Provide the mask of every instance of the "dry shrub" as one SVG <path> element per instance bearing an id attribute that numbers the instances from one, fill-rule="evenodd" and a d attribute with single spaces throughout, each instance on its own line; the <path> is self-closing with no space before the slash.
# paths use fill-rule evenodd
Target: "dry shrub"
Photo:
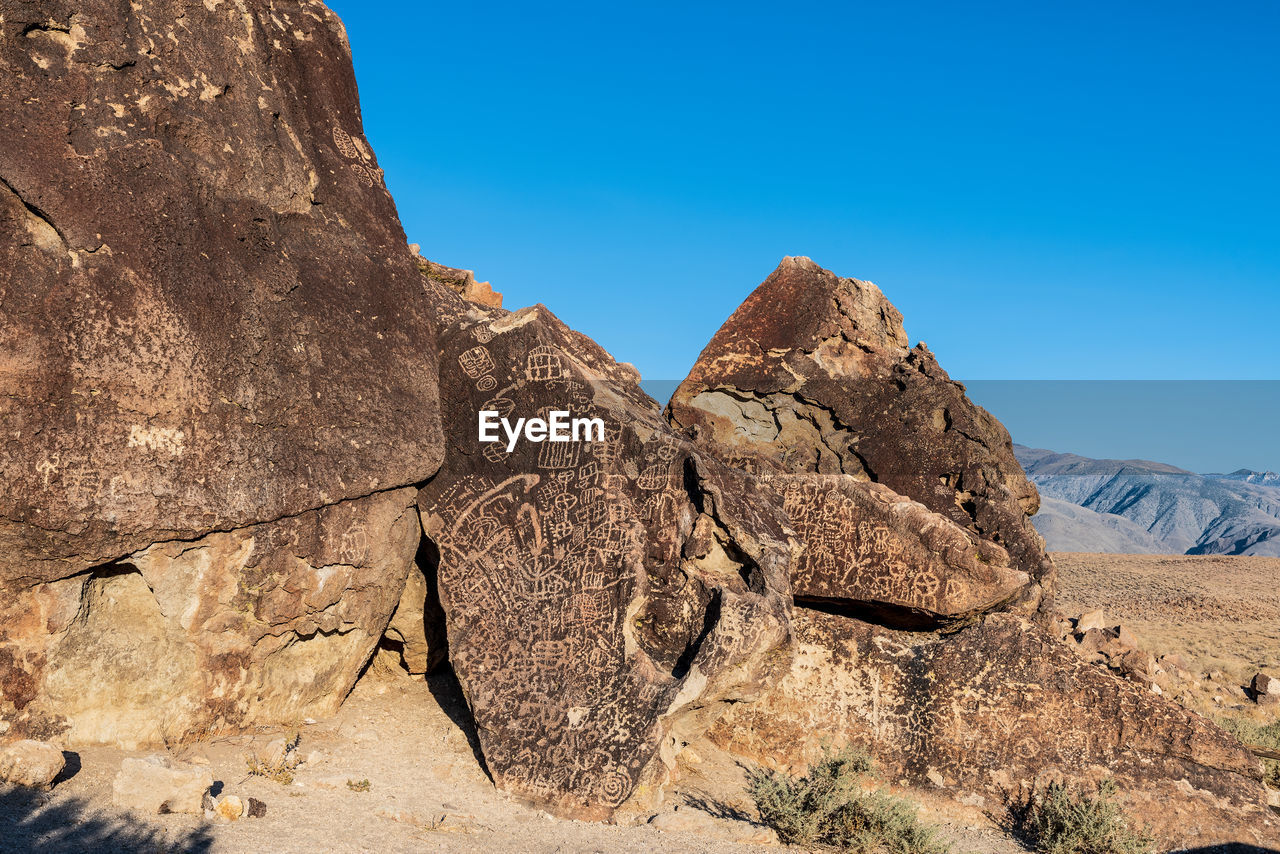
<path id="1" fill-rule="evenodd" d="M 1116 798 L 1117 790 L 1114 782 L 1108 779 L 1099 783 L 1093 793 L 1056 782 L 1031 792 L 1024 800 L 1009 805 L 1009 830 L 1013 836 L 1033 850 L 1045 854 L 1151 854 L 1155 851 L 1153 838 L 1143 829 L 1137 829 Z"/>
<path id="2" fill-rule="evenodd" d="M 909 802 L 866 787 L 874 778 L 874 766 L 868 755 L 861 750 L 847 747 L 837 753 L 824 749 L 823 758 L 799 778 L 766 769 L 756 769 L 748 773 L 748 792 L 754 800 L 763 822 L 774 829 L 784 843 L 808 846 L 826 846 L 859 854 L 945 854 L 950 847 L 936 837 L 936 831 L 918 821 L 916 808 Z"/>

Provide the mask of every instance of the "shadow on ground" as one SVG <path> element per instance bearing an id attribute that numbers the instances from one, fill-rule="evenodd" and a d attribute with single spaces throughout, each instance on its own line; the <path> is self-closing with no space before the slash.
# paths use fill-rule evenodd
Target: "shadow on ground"
<path id="1" fill-rule="evenodd" d="M 124 815 L 90 809 L 84 799 L 59 797 L 19 787 L 0 786 L 0 854 L 80 854 L 87 851 L 96 854 L 133 854 L 137 852 L 165 851 L 174 854 L 204 854 L 212 849 L 213 837 L 207 826 L 202 825 L 188 830 L 171 831 Z"/>
<path id="2" fill-rule="evenodd" d="M 451 666 L 445 664 L 427 676 L 426 680 L 431 693 L 447 716 L 464 733 L 474 757 L 485 774 L 492 781 L 492 776 L 485 761 L 479 740 L 475 722 L 457 677 Z"/>

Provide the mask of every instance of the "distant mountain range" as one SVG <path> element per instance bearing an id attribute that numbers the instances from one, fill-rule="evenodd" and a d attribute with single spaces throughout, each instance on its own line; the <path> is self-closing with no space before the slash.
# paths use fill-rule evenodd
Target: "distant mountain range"
<path id="1" fill-rule="evenodd" d="M 1262 555 L 1280 557 L 1280 474 L 1242 470 L 1226 474 L 1199 474 L 1161 463 L 1142 460 L 1095 459 L 1014 445 L 1015 455 L 1042 494 L 1042 508 L 1033 521 L 1051 550 L 1123 553 Z"/>

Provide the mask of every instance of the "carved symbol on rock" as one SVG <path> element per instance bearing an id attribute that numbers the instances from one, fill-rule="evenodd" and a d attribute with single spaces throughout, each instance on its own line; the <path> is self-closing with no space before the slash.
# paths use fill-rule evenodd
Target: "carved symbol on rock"
<path id="1" fill-rule="evenodd" d="M 602 802 L 609 806 L 619 806 L 630 791 L 631 781 L 625 772 L 620 769 L 616 769 L 604 774 L 600 784 L 600 794 Z"/>
<path id="2" fill-rule="evenodd" d="M 562 357 L 556 349 L 547 345 L 540 345 L 532 349 L 527 356 L 526 365 L 526 376 L 530 381 L 545 382 L 559 379 L 566 374 Z"/>
<path id="3" fill-rule="evenodd" d="M 462 353 L 458 358 L 459 363 L 463 371 L 472 379 L 476 379 L 494 371 L 495 365 L 487 349 L 483 346 L 477 346 Z"/>
<path id="4" fill-rule="evenodd" d="M 495 378 L 491 376 L 483 376 L 477 381 L 476 386 L 478 390 L 488 392 L 496 388 L 497 382 Z"/>
<path id="5" fill-rule="evenodd" d="M 670 471 L 670 465 L 666 463 L 660 463 L 646 467 L 637 480 L 637 486 L 643 490 L 657 490 L 667 485 Z"/>
<path id="6" fill-rule="evenodd" d="M 543 469 L 571 469 L 576 468 L 581 448 L 581 443 L 575 442 L 549 442 L 543 442 L 540 448 L 537 466 Z"/>
<path id="7" fill-rule="evenodd" d="M 345 157 L 352 159 L 358 159 L 359 153 L 353 142 L 352 137 L 339 126 L 334 126 L 332 133 L 335 144 L 339 152 Z"/>
<path id="8" fill-rule="evenodd" d="M 367 169 L 361 164 L 355 163 L 349 164 L 352 171 L 356 176 L 359 181 L 367 187 L 372 187 L 374 184 L 374 179 Z"/>

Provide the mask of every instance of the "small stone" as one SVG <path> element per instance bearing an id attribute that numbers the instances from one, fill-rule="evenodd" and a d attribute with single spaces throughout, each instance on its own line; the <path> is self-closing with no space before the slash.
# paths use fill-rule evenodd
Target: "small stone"
<path id="1" fill-rule="evenodd" d="M 1117 640 L 1121 646 L 1131 649 L 1137 649 L 1139 646 L 1139 641 L 1135 634 L 1126 626 L 1121 625 L 1117 627 Z"/>
<path id="2" fill-rule="evenodd" d="M 239 797 L 232 795 L 228 795 L 219 800 L 215 809 L 218 816 L 228 821 L 237 821 L 244 813 L 244 803 Z"/>
<path id="3" fill-rule="evenodd" d="M 258 818 L 265 817 L 268 808 L 264 802 L 252 797 L 248 799 L 247 814 L 249 818 Z"/>
<path id="4" fill-rule="evenodd" d="M 48 790 L 66 764 L 61 750 L 48 743 L 28 739 L 15 742 L 0 749 L 0 780 L 22 786 Z"/>
<path id="5" fill-rule="evenodd" d="M 1079 642 L 1078 650 L 1081 654 L 1088 655 L 1094 653 L 1104 652 L 1107 643 L 1111 640 L 1100 627 L 1092 627 L 1082 632 Z"/>
<path id="6" fill-rule="evenodd" d="M 1096 629 L 1100 630 L 1106 627 L 1106 618 L 1103 609 L 1096 609 L 1082 614 L 1079 618 L 1076 627 L 1076 633 L 1085 633 L 1092 629 Z"/>
<path id="7" fill-rule="evenodd" d="M 125 759 L 113 783 L 113 803 L 117 806 L 135 810 L 145 814 L 178 813 L 202 815 L 204 810 L 204 796 L 214 782 L 209 768 L 176 761 L 167 756 L 158 754 L 142 758 Z"/>
<path id="8" fill-rule="evenodd" d="M 935 769 L 931 768 L 927 771 L 926 776 L 930 783 L 936 787 L 941 788 L 945 788 L 945 781 L 942 775 Z"/>

